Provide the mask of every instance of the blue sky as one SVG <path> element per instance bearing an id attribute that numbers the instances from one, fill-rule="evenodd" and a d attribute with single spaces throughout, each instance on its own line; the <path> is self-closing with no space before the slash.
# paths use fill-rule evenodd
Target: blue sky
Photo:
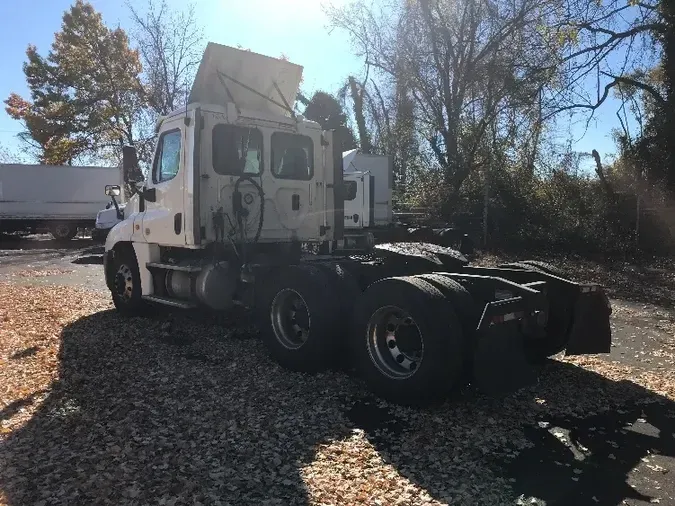
<path id="1" fill-rule="evenodd" d="M 278 56 L 283 52 L 292 61 L 305 67 L 303 89 L 308 94 L 317 89 L 335 92 L 349 73 L 360 73 L 363 64 L 352 55 L 349 41 L 345 33 L 337 30 L 329 34 L 328 22 L 320 6 L 328 1 L 335 5 L 345 4 L 348 0 L 199 0 L 197 7 L 197 18 L 204 31 L 205 40 L 233 46 L 240 45 L 262 54 Z M 60 29 L 62 13 L 71 6 L 71 0 L 23 0 L 16 2 L 0 1 L 0 18 L 3 22 L 3 29 L 0 33 L 0 45 L 3 49 L 2 73 L 0 79 L 0 97 L 4 100 L 12 91 L 28 97 L 22 66 L 27 45 L 33 42 L 41 54 L 46 54 L 53 40 L 54 33 Z M 596 113 L 596 118 L 584 135 L 585 121 L 573 127 L 566 121 L 559 121 L 558 134 L 561 141 L 571 134 L 576 141 L 573 149 L 587 152 L 595 148 L 603 155 L 615 151 L 610 136 L 610 129 L 618 125 L 615 115 L 616 104 L 608 103 Z M 90 0 L 96 9 L 102 13 L 105 23 L 111 26 L 119 24 L 126 29 L 130 26 L 128 12 L 123 0 Z M 10 119 L 2 107 L 0 114 L 0 145 L 14 150 L 21 149 L 16 135 L 21 129 L 20 123 Z M 170 5 L 179 8 L 185 3 L 178 0 L 167 0 Z"/>

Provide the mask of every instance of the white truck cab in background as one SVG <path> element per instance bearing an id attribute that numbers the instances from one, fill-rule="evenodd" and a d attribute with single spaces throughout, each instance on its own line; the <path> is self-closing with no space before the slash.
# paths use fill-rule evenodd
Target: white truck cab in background
<path id="1" fill-rule="evenodd" d="M 92 239 L 97 241 L 104 240 L 111 229 L 125 218 L 124 213 L 126 206 L 126 202 L 117 202 L 115 199 L 116 196 L 111 196 L 112 200 L 106 205 L 105 209 L 100 210 L 97 214 L 96 217 L 94 229 L 92 232 Z"/>
<path id="2" fill-rule="evenodd" d="M 390 226 L 393 222 L 393 204 L 392 200 L 393 180 L 393 165 L 392 156 L 382 155 L 365 154 L 354 149 L 343 153 L 343 178 L 347 185 L 352 185 L 352 190 L 346 198 L 344 205 L 344 223 L 346 229 L 360 229 Z"/>

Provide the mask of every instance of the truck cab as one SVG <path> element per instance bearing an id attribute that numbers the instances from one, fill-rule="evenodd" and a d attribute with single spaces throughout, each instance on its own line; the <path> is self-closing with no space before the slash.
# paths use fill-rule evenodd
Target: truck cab
<path id="1" fill-rule="evenodd" d="M 140 282 L 139 295 L 166 302 L 166 279 L 158 283 L 158 265 L 167 265 L 166 256 L 173 254 L 196 269 L 214 258 L 240 269 L 262 251 L 275 255 L 301 243 L 329 243 L 340 238 L 343 227 L 342 201 L 337 190 L 342 180 L 341 152 L 333 143 L 333 132 L 322 130 L 319 124 L 295 114 L 292 108 L 302 75 L 302 66 L 209 42 L 197 73 L 186 107 L 159 119 L 157 123 L 157 139 L 152 163 L 136 203 L 125 213 L 126 217 L 108 233 L 105 249 L 111 265 L 114 250 L 126 251 L 125 256 L 134 256 Z M 111 267 L 107 271 L 110 283 L 114 282 Z M 132 169 L 129 164 L 128 156 L 124 173 Z"/>

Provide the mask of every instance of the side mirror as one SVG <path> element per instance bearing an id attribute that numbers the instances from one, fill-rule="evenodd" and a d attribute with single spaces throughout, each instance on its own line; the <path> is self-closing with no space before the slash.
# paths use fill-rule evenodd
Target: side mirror
<path id="1" fill-rule="evenodd" d="M 121 189 L 119 185 L 106 185 L 105 188 L 105 194 L 111 197 L 119 196 L 121 193 Z"/>
<path id="2" fill-rule="evenodd" d="M 156 190 L 153 186 L 152 188 L 144 188 L 141 194 L 142 198 L 147 201 L 150 202 L 155 202 L 156 200 Z"/>
<path id="3" fill-rule="evenodd" d="M 123 159 L 122 163 L 124 179 L 125 182 L 134 181 L 134 176 L 138 171 L 138 158 L 136 150 L 133 146 L 128 146 L 123 146 Z"/>

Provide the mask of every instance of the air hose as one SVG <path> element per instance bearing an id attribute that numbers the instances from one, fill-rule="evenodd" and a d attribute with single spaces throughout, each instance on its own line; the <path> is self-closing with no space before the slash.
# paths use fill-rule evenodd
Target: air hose
<path id="1" fill-rule="evenodd" d="M 256 188 L 260 201 L 260 207 L 258 225 L 255 235 L 252 242 L 257 243 L 260 237 L 264 219 L 265 199 L 265 195 L 261 185 L 250 175 L 241 175 L 235 183 L 233 194 L 233 209 L 242 237 L 242 244 L 244 241 L 245 227 L 242 219 L 249 213 L 242 205 L 242 196 L 239 187 L 242 182 L 247 181 L 251 183 Z"/>

